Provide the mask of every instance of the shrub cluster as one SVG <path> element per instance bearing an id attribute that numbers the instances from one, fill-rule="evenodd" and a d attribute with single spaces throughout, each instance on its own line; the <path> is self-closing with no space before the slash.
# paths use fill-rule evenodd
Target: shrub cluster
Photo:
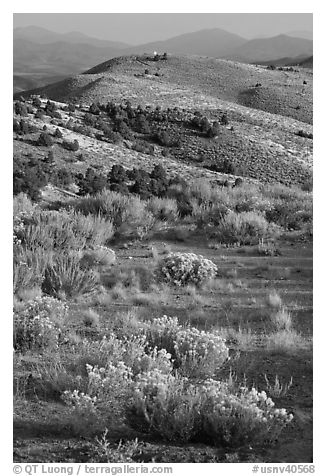
<path id="1" fill-rule="evenodd" d="M 138 376 L 133 387 L 132 399 L 127 408 L 128 423 L 137 430 L 146 431 L 169 441 L 180 441 L 184 442 L 195 441 L 218 446 L 233 447 L 265 441 L 274 441 L 286 425 L 292 420 L 293 416 L 284 409 L 276 409 L 272 400 L 268 398 L 265 392 L 259 392 L 254 388 L 250 390 L 245 386 L 236 391 L 225 382 L 210 380 L 206 381 L 202 384 L 194 384 L 184 377 L 163 374 L 156 370 Z"/>
<path id="2" fill-rule="evenodd" d="M 231 381 L 215 380 L 211 378 L 227 357 L 227 348 L 221 338 L 216 334 L 202 332 L 181 327 L 177 319 L 164 316 L 138 328 L 138 336 L 118 337 L 113 334 L 105 338 L 99 343 L 83 342 L 83 360 L 86 364 L 87 375 L 85 380 L 81 378 L 79 388 L 66 390 L 62 397 L 83 422 L 87 418 L 102 422 L 102 426 L 107 426 L 110 420 L 125 419 L 130 426 L 138 431 L 145 432 L 169 441 L 188 442 L 200 442 L 217 446 L 239 446 L 264 440 L 273 441 L 294 417 L 284 409 L 276 409 L 273 402 L 265 393 L 249 388 L 245 385 L 237 386 Z M 166 349 L 171 347 L 171 353 Z"/>

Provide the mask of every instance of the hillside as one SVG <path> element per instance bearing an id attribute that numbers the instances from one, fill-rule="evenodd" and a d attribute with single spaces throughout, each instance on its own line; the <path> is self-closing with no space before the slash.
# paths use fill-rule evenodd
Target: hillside
<path id="1" fill-rule="evenodd" d="M 276 60 L 283 57 L 295 57 L 301 55 L 310 56 L 313 52 L 313 41 L 302 38 L 296 38 L 285 35 L 279 35 L 271 38 L 260 38 L 251 40 L 235 49 L 233 52 L 228 55 L 228 58 L 246 62 L 255 62 Z"/>
<path id="2" fill-rule="evenodd" d="M 16 94 L 13 106 L 13 275 L 14 463 L 54 462 L 81 463 L 249 463 L 303 463 L 306 468 L 313 460 L 313 368 L 312 364 L 313 302 L 312 284 L 313 184 L 312 70 L 305 68 L 271 68 L 200 57 L 162 55 L 124 56 L 105 61 L 80 74 L 47 86 Z"/>
<path id="3" fill-rule="evenodd" d="M 166 60 L 154 61 L 154 56 L 130 56 L 115 58 L 100 64 L 82 74 L 34 91 L 27 91 L 26 95 L 31 93 L 44 94 L 51 99 L 66 101 L 71 99 L 88 104 L 95 101 L 102 102 L 111 99 L 128 99 L 133 103 L 152 104 L 170 107 L 177 105 L 189 109 L 198 107 L 211 110 L 222 108 L 241 113 L 239 106 L 246 106 L 263 111 L 288 117 L 310 124 L 312 123 L 312 73 L 305 70 L 296 71 L 270 71 L 265 68 L 222 60 L 192 56 L 168 56 Z"/>
<path id="4" fill-rule="evenodd" d="M 306 70 L 288 72 L 234 63 L 229 61 L 203 58 L 172 56 L 166 60 L 150 61 L 143 57 L 119 57 L 99 65 L 83 74 L 32 92 L 45 95 L 52 100 L 67 102 L 77 101 L 84 108 L 94 102 L 99 102 L 104 105 L 109 101 L 124 105 L 127 99 L 133 107 L 149 105 L 153 108 L 160 107 L 163 111 L 178 107 L 181 111 L 182 120 L 163 123 L 164 127 L 178 145 L 168 148 L 168 164 L 175 170 L 178 166 L 191 166 L 193 170 L 184 173 L 207 176 L 207 170 L 219 171 L 223 161 L 230 161 L 240 174 L 265 182 L 279 181 L 286 184 L 303 184 L 310 180 L 312 163 L 312 76 Z M 98 162 L 103 152 L 109 161 L 108 165 L 120 161 L 129 168 L 136 154 L 120 145 L 107 145 L 102 143 L 97 147 L 97 139 L 86 139 L 88 151 L 99 149 L 98 154 L 94 152 L 90 161 Z M 187 125 L 196 111 L 206 115 L 210 122 L 220 121 L 223 114 L 227 115 L 228 127 L 220 127 L 216 138 L 206 138 Z M 149 159 L 143 156 L 139 162 L 147 163 Z M 80 123 L 82 118 L 78 117 L 74 119 Z M 258 80 L 262 86 L 255 87 Z M 144 68 L 148 68 L 148 73 L 144 74 Z M 153 141 L 147 135 L 146 141 Z M 77 134 L 76 138 L 84 142 Z"/>
<path id="5" fill-rule="evenodd" d="M 37 87 L 54 82 L 59 76 L 68 76 L 78 73 L 96 64 L 117 56 L 124 55 L 150 53 L 156 51 L 160 53 L 198 55 L 215 58 L 233 59 L 247 63 L 257 63 L 276 60 L 285 56 L 292 57 L 306 57 L 312 55 L 312 41 L 285 35 L 269 38 L 261 38 L 249 41 L 239 36 L 219 28 L 196 31 L 174 37 L 163 41 L 152 42 L 135 46 L 131 46 L 121 42 L 112 41 L 93 38 L 79 32 L 72 32 L 61 34 L 38 27 L 14 28 L 14 92 L 20 91 L 24 83 L 33 84 Z"/>

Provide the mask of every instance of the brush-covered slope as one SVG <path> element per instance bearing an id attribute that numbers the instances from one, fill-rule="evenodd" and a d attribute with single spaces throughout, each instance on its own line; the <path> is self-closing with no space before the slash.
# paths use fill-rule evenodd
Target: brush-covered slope
<path id="1" fill-rule="evenodd" d="M 209 60 L 201 58 L 170 57 L 166 60 L 152 61 L 146 58 L 126 57 L 112 60 L 100 65 L 84 74 L 38 90 L 52 99 L 60 99 L 66 103 L 76 100 L 79 105 L 77 117 L 71 112 L 73 135 L 70 123 L 68 135 L 85 145 L 85 152 L 91 153 L 88 163 L 111 167 L 116 162 L 129 168 L 137 163 L 143 168 L 151 167 L 156 160 L 188 179 L 211 176 L 216 171 L 225 170 L 224 161 L 235 167 L 235 175 L 241 175 L 265 182 L 280 182 L 288 185 L 309 183 L 311 176 L 313 143 L 311 119 L 312 113 L 312 72 L 271 70 L 224 61 Z M 119 107 L 125 108 L 127 100 L 137 117 L 138 104 L 142 109 L 149 122 L 145 132 L 139 133 L 137 124 L 126 122 L 123 128 L 113 121 L 106 107 L 108 102 L 113 102 Z M 109 144 L 102 130 L 121 131 L 124 139 L 129 137 L 128 127 L 132 129 L 132 141 L 139 140 L 154 145 L 154 156 L 134 150 L 132 144 L 122 140 L 117 144 Z M 95 122 L 100 121 L 99 130 L 91 130 L 86 138 L 79 131 L 86 119 L 90 104 L 97 101 L 102 105 L 100 116 L 95 114 Z M 209 136 L 197 129 L 193 118 L 206 116 L 211 124 L 218 123 L 217 133 Z M 168 140 L 174 145 L 156 143 L 155 134 L 156 129 L 163 129 L 168 135 Z M 176 107 L 178 111 L 177 118 L 169 118 Z M 64 128 L 69 116 L 62 121 L 58 121 Z M 261 87 L 254 83 L 259 78 Z M 281 110 L 283 115 L 271 112 Z M 155 110 L 161 111 L 156 118 Z M 222 120 L 226 114 L 228 121 Z"/>
<path id="2" fill-rule="evenodd" d="M 265 68 L 224 60 L 191 56 L 168 56 L 166 60 L 154 61 L 154 57 L 144 55 L 114 58 L 98 65 L 82 74 L 34 91 L 26 91 L 25 95 L 32 93 L 44 94 L 51 99 L 62 101 L 74 100 L 84 103 L 102 101 L 127 99 L 136 104 L 153 104 L 168 107 L 179 106 L 189 109 L 198 107 L 212 109 L 219 107 L 236 108 L 241 105 L 267 112 L 292 118 L 307 123 L 312 123 L 312 73 L 304 69 L 297 72 L 271 71 Z"/>

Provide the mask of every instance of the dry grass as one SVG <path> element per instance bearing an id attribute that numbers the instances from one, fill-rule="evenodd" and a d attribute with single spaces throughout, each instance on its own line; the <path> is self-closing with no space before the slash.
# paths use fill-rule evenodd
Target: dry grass
<path id="1" fill-rule="evenodd" d="M 275 377 L 275 381 L 271 384 L 266 374 L 264 376 L 266 383 L 266 389 L 268 394 L 272 397 L 277 397 L 277 398 L 286 396 L 293 383 L 293 379 L 292 376 L 290 380 L 288 383 L 284 383 L 282 384 L 277 374 Z"/>
<path id="2" fill-rule="evenodd" d="M 282 299 L 280 295 L 274 290 L 275 291 L 270 292 L 268 295 L 266 299 L 266 303 L 270 308 L 277 309 L 281 308 L 282 304 Z"/>
<path id="3" fill-rule="evenodd" d="M 266 336 L 264 340 L 264 346 L 266 350 L 276 352 L 280 352 L 291 353 L 295 354 L 301 351 L 306 350 L 312 350 L 312 342 L 310 338 L 305 337 L 296 331 L 292 329 L 288 330 L 282 330 L 274 332 Z"/>
<path id="4" fill-rule="evenodd" d="M 288 310 L 284 307 L 282 307 L 276 312 L 271 314 L 271 320 L 273 325 L 277 331 L 290 331 L 292 327 L 292 319 L 291 315 Z"/>

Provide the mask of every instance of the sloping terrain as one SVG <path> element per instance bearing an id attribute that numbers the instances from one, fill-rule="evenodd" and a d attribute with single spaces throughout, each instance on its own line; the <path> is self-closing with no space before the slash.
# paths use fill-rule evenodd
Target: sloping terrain
<path id="1" fill-rule="evenodd" d="M 163 109 L 177 107 L 181 109 L 185 118 L 191 117 L 195 111 L 202 111 L 211 121 L 220 120 L 222 114 L 227 114 L 229 125 L 220 128 L 217 137 L 211 139 L 202 137 L 178 121 L 166 126 L 171 134 L 178 139 L 178 145 L 169 149 L 168 161 L 175 161 L 177 166 L 189 166 L 207 175 L 209 169 L 216 170 L 216 164 L 228 159 L 240 170 L 239 174 L 263 181 L 279 181 L 285 184 L 305 183 L 311 175 L 313 145 L 312 136 L 312 72 L 305 70 L 290 72 L 239 64 L 228 61 L 199 58 L 171 57 L 164 61 L 151 61 L 134 56 L 122 58 L 116 58 L 91 69 L 84 74 L 34 91 L 45 95 L 51 99 L 68 102 L 77 101 L 85 105 L 98 101 L 103 104 L 112 101 L 119 104 L 128 100 L 135 107 L 149 105 Z M 93 156 L 105 153 L 106 158 L 111 157 L 114 163 L 120 162 L 128 167 L 128 156 L 133 161 L 138 152 L 127 150 L 124 146 L 104 143 L 69 131 Z M 82 123 L 83 116 L 79 114 L 74 119 Z M 149 159 L 143 153 L 142 160 L 146 163 Z M 163 160 L 158 146 L 159 159 Z M 149 74 L 143 74 L 148 66 Z M 153 74 L 159 70 L 160 77 Z M 256 87 L 258 78 L 261 85 Z"/>
<path id="2" fill-rule="evenodd" d="M 252 40 L 248 41 L 239 36 L 219 28 L 196 31 L 181 35 L 162 41 L 158 41 L 135 46 L 130 46 L 124 43 L 93 38 L 78 32 L 59 34 L 40 27 L 14 28 L 14 74 L 19 76 L 17 83 L 14 77 L 14 92 L 21 90 L 22 82 L 21 78 L 27 74 L 32 75 L 33 84 L 37 87 L 57 81 L 56 77 L 62 75 L 68 76 L 79 73 L 95 64 L 122 54 L 125 55 L 151 53 L 155 51 L 160 53 L 201 55 L 206 57 L 234 59 L 247 63 L 277 60 L 286 56 L 290 58 L 299 57 L 306 57 L 312 55 L 312 41 L 298 37 L 283 35 L 276 37 Z"/>
<path id="3" fill-rule="evenodd" d="M 217 60 L 210 58 L 179 56 L 168 56 L 166 60 L 154 61 L 153 57 L 144 55 L 115 58 L 90 69 L 85 73 L 34 91 L 26 91 L 25 95 L 32 93 L 44 94 L 51 99 L 66 101 L 74 99 L 79 102 L 89 104 L 95 101 L 104 102 L 108 100 L 129 99 L 132 103 L 151 104 L 172 107 L 176 105 L 189 109 L 197 107 L 215 109 L 223 101 L 231 102 L 230 107 L 246 104 L 248 93 L 256 99 L 249 104 L 251 108 L 282 115 L 310 124 L 312 123 L 312 72 L 303 69 L 297 72 L 271 71 L 265 68 L 252 65 L 246 65 L 225 60 Z"/>
<path id="4" fill-rule="evenodd" d="M 196 462 L 305 463 L 305 469 L 312 461 L 312 194 L 312 71 L 271 69 L 206 58 L 131 56 L 107 61 L 82 74 L 43 88 L 25 93 L 14 104 L 14 396 L 14 462 L 166 462 Z M 144 397 L 137 412 L 133 402 L 139 402 L 138 380 L 161 374 L 163 379 L 184 379 L 176 394 L 170 385 L 154 385 L 151 398 Z M 179 335 L 190 335 L 189 345 L 177 362 L 179 337 L 166 338 L 154 328 L 164 315 L 162 332 L 174 333 L 171 319 L 181 324 Z M 156 428 L 149 421 L 146 405 L 164 395 L 172 399 L 172 407 L 165 404 Z M 213 381 L 227 383 L 226 404 L 234 412 L 229 419 L 215 404 L 221 402 L 221 395 L 207 392 Z M 272 411 L 273 423 L 252 410 L 255 387 L 267 415 Z M 203 267 L 215 270 L 212 279 L 197 281 Z M 183 260 L 195 256 L 197 265 L 188 273 Z M 205 392 L 203 403 L 197 404 L 189 390 Z M 171 252 L 182 258 L 178 266 Z M 193 334 L 203 339 L 198 347 Z M 183 429 L 190 423 L 189 433 Z"/>
<path id="5" fill-rule="evenodd" d="M 285 56 L 292 57 L 300 55 L 311 55 L 313 52 L 313 41 L 302 38 L 296 38 L 285 35 L 279 35 L 271 38 L 260 38 L 251 40 L 235 49 L 233 53 L 229 54 L 229 58 L 242 61 L 255 62 L 278 59 Z"/>

